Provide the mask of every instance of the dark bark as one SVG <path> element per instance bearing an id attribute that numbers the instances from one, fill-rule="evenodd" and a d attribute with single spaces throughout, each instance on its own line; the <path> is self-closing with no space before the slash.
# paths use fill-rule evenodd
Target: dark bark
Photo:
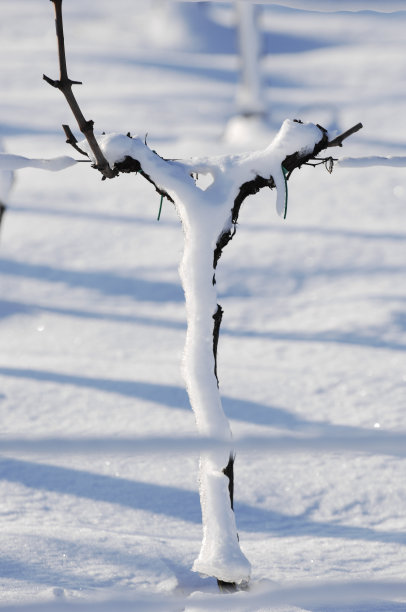
<path id="1" fill-rule="evenodd" d="M 72 85 L 77 84 L 81 84 L 81 82 L 72 80 L 68 77 L 66 61 L 62 13 L 62 0 L 50 0 L 54 3 L 56 32 L 58 44 L 58 51 L 60 74 L 59 80 L 55 80 L 43 75 L 45 81 L 62 92 L 69 105 L 81 131 L 85 137 L 93 153 L 96 160 L 95 166 L 102 174 L 104 178 L 112 178 L 118 174 L 111 169 L 95 138 L 93 128 L 94 122 L 91 120 L 86 120 L 80 108 L 72 91 Z"/>
<path id="2" fill-rule="evenodd" d="M 219 386 L 219 381 L 217 371 L 217 353 L 219 337 L 220 329 L 223 313 L 221 306 L 218 303 L 216 312 L 213 316 L 214 323 L 213 332 L 213 343 L 214 365 L 214 372 L 217 382 L 217 386 Z"/>
<path id="3" fill-rule="evenodd" d="M 220 329 L 223 313 L 221 306 L 218 303 L 216 312 L 213 316 L 214 323 L 213 330 L 213 343 L 214 365 L 214 373 L 217 381 L 217 385 L 219 385 L 219 381 L 217 371 L 217 353 Z M 222 471 L 228 479 L 228 486 L 231 508 L 234 512 L 234 455 L 230 453 L 228 464 Z M 217 579 L 217 581 L 220 591 L 225 592 L 233 592 L 237 590 L 237 585 L 233 582 L 227 582 Z M 213 275 L 213 283 L 215 283 L 215 278 Z"/>
<path id="4" fill-rule="evenodd" d="M 217 583 L 220 591 L 224 593 L 232 593 L 237 591 L 237 587 L 236 583 L 232 582 L 233 583 L 223 581 L 218 579 L 217 578 Z"/>
<path id="5" fill-rule="evenodd" d="M 213 332 L 213 343 L 214 365 L 214 373 L 217 381 L 217 385 L 219 385 L 219 381 L 217 371 L 217 353 L 220 330 L 223 313 L 221 306 L 218 303 L 216 312 L 213 316 L 214 323 Z M 228 465 L 223 469 L 223 473 L 228 477 L 229 481 L 229 486 L 228 484 L 230 499 L 231 507 L 233 510 L 234 486 L 234 455 L 230 454 Z"/>
<path id="6" fill-rule="evenodd" d="M 155 187 L 156 191 L 162 196 L 169 200 L 170 202 L 174 203 L 173 198 L 164 190 L 157 186 L 157 185 L 146 172 L 143 171 L 141 165 L 139 161 L 134 159 L 127 155 L 122 162 L 115 162 L 113 170 L 118 173 L 138 173 Z"/>
<path id="7" fill-rule="evenodd" d="M 230 499 L 231 507 L 232 511 L 234 511 L 234 464 L 235 456 L 232 454 L 230 454 L 229 459 L 227 466 L 223 469 L 223 473 L 228 477 L 228 487 Z M 220 591 L 225 592 L 235 592 L 237 589 L 237 584 L 234 582 L 227 582 L 217 579 L 217 583 Z"/>
<path id="8" fill-rule="evenodd" d="M 2 220 L 7 207 L 0 201 L 0 228 L 1 226 Z"/>
<path id="9" fill-rule="evenodd" d="M 358 131 L 363 127 L 362 123 L 359 123 L 354 126 L 343 133 L 339 135 L 332 140 L 328 142 L 328 147 L 342 146 L 342 141 Z"/>
<path id="10" fill-rule="evenodd" d="M 71 145 L 74 149 L 82 155 L 88 157 L 88 154 L 80 148 L 77 144 L 77 140 L 73 134 L 69 126 L 70 125 L 63 124 L 62 127 L 65 133 L 67 140 L 66 138 L 66 143 Z"/>
<path id="11" fill-rule="evenodd" d="M 234 510 L 234 464 L 235 456 L 232 454 L 230 454 L 229 461 L 227 465 L 223 470 L 223 472 L 229 479 L 229 492 L 231 505 L 231 509 Z"/>

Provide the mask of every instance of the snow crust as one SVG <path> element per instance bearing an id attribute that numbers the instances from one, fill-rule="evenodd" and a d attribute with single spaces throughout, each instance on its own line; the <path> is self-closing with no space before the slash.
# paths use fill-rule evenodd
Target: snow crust
<path id="1" fill-rule="evenodd" d="M 103 601 L 93 597 L 90 601 L 77 600 L 67 602 L 63 594 L 54 588 L 55 601 L 13 606 L 2 606 L 4 612 L 65 612 L 69 610 L 76 612 L 134 612 L 134 610 L 145 612 L 177 612 L 181 610 L 188 612 L 230 612 L 250 612 L 254 610 L 261 612 L 270 610 L 280 612 L 306 612 L 315 606 L 322 607 L 341 606 L 335 609 L 349 609 L 355 605 L 362 610 L 366 610 L 365 606 L 373 606 L 376 600 L 387 600 L 394 596 L 400 600 L 405 597 L 406 589 L 404 582 L 400 581 L 337 580 L 323 581 L 319 580 L 310 586 L 307 582 L 290 582 L 282 587 L 266 584 L 257 585 L 248 592 L 241 591 L 233 594 L 215 594 L 196 590 L 188 595 L 165 593 L 161 594 L 137 593 L 130 598 L 113 593 Z M 401 602 L 393 608 L 397 612 L 403 612 Z M 291 604 L 300 601 L 300 607 Z"/>

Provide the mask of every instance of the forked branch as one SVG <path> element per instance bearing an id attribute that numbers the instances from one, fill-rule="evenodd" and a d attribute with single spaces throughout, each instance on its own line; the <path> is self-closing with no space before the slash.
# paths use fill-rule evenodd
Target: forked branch
<path id="1" fill-rule="evenodd" d="M 94 135 L 93 127 L 94 123 L 92 120 L 86 120 L 77 102 L 72 90 L 72 85 L 77 84 L 81 84 L 81 82 L 71 80 L 68 76 L 67 70 L 64 37 L 62 11 L 62 0 L 50 0 L 54 3 L 56 32 L 58 44 L 58 51 L 60 74 L 59 80 L 55 80 L 43 75 L 45 81 L 62 92 L 70 107 L 80 129 L 87 141 L 96 161 L 95 167 L 101 172 L 104 178 L 112 178 L 116 176 L 117 172 L 111 169 L 107 160 L 101 150 Z"/>
<path id="2" fill-rule="evenodd" d="M 233 226 L 229 229 L 224 230 L 218 238 L 214 254 L 214 268 L 216 268 L 218 261 L 221 256 L 223 248 L 228 244 L 235 234 L 237 224 L 240 210 L 243 203 L 248 196 L 258 193 L 262 188 L 267 187 L 272 189 L 276 187 L 274 179 L 272 175 L 268 177 L 257 175 L 255 178 L 242 184 L 236 197 L 231 212 L 231 218 Z M 317 156 L 324 150 L 331 147 L 342 146 L 342 141 L 358 131 L 363 127 L 362 123 L 358 123 L 330 141 L 328 138 L 328 131 L 320 125 L 316 126 L 321 130 L 321 138 L 312 151 L 306 153 L 296 152 L 286 157 L 282 163 L 283 168 L 286 170 L 286 180 L 289 179 L 293 171 L 310 162 L 321 160 Z M 331 157 L 322 160 L 322 162 L 333 161 Z M 295 120 L 299 123 L 303 122 Z"/>

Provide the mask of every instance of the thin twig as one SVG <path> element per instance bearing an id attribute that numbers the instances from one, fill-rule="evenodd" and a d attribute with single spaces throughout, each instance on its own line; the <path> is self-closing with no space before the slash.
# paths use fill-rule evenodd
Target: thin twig
<path id="1" fill-rule="evenodd" d="M 77 145 L 77 140 L 69 126 L 70 125 L 63 124 L 62 127 L 64 131 L 67 138 L 66 143 L 71 145 L 76 151 L 85 156 L 88 157 L 88 154 L 82 149 Z"/>
<path id="2" fill-rule="evenodd" d="M 363 127 L 362 123 L 358 123 L 351 128 L 336 137 L 331 141 L 330 140 L 327 146 L 328 147 L 342 146 L 342 141 L 358 131 Z"/>
<path id="3" fill-rule="evenodd" d="M 101 150 L 94 135 L 93 126 L 94 122 L 91 120 L 86 120 L 80 108 L 72 91 L 72 85 L 82 83 L 78 81 L 72 81 L 68 76 L 66 62 L 62 13 L 62 0 L 50 0 L 54 3 L 56 32 L 58 44 L 58 52 L 60 72 L 60 80 L 55 80 L 43 75 L 45 81 L 62 92 L 66 99 L 78 124 L 80 130 L 85 137 L 91 149 L 96 160 L 96 168 L 103 174 L 103 178 L 112 178 L 118 174 L 110 168 L 107 160 Z"/>

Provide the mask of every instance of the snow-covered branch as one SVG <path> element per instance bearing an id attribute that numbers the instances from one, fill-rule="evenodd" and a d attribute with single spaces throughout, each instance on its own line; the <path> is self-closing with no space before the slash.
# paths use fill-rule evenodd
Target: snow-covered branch
<path id="1" fill-rule="evenodd" d="M 4 153 L 0 153 L 0 171 L 12 171 L 25 168 L 33 168 L 46 170 L 55 172 L 63 170 L 78 163 L 78 161 L 68 156 L 61 156 L 49 159 L 29 158 L 23 156 Z"/>
<path id="2" fill-rule="evenodd" d="M 256 4 L 269 5 L 274 5 L 306 11 L 310 11 L 326 13 L 333 13 L 343 11 L 356 12 L 369 10 L 384 13 L 388 13 L 405 10 L 404 0 L 310 0 L 255 0 Z M 182 2 L 198 2 L 201 0 L 178 0 Z M 213 3 L 220 2 L 224 2 L 224 0 L 208 0 Z M 235 0 L 226 0 L 226 2 L 231 3 Z"/>
<path id="3" fill-rule="evenodd" d="M 367 156 L 358 158 L 348 157 L 344 157 L 340 158 L 335 162 L 336 166 L 346 168 L 360 168 L 376 166 L 406 167 L 406 156 Z"/>
<path id="4" fill-rule="evenodd" d="M 349 11 L 353 12 L 369 10 L 378 12 L 387 13 L 398 11 L 405 10 L 405 5 L 404 0 L 314 0 L 257 0 L 261 4 L 273 5 L 271 4 L 308 11 L 313 11 L 327 13 L 331 13 L 343 11 Z"/>
<path id="5" fill-rule="evenodd" d="M 342 134 L 329 140 L 327 131 L 319 125 L 297 121 L 285 120 L 276 136 L 265 150 L 235 155 L 227 155 L 218 157 L 192 158 L 185 160 L 168 160 L 161 157 L 149 148 L 141 138 L 118 134 L 107 134 L 98 136 L 98 143 L 104 156 L 115 173 L 126 172 L 138 172 L 153 183 L 159 192 L 169 196 L 171 200 L 189 201 L 191 199 L 209 204 L 225 199 L 230 200 L 234 209 L 233 216 L 236 222 L 238 216 L 237 211 L 246 197 L 264 187 L 277 188 L 277 199 L 276 203 L 278 214 L 282 215 L 285 209 L 286 183 L 293 171 L 311 160 L 316 159 L 318 154 L 329 147 L 342 146 L 342 141 L 363 127 L 361 123 L 357 124 Z M 213 181 L 209 188 L 204 192 L 196 185 L 192 175 L 211 174 Z M 87 142 L 83 141 L 80 145 L 95 163 L 98 163 Z"/>
<path id="6" fill-rule="evenodd" d="M 176 198 L 189 198 L 196 189 L 195 183 L 187 166 L 179 161 L 167 160 L 159 156 L 155 151 L 151 150 L 145 142 L 139 138 L 120 134 L 113 133 L 99 136 L 98 143 L 105 158 L 117 176 L 120 173 L 139 173 L 156 187 L 157 191 L 172 201 Z M 81 141 L 80 145 L 94 162 L 97 161 L 87 141 Z"/>
<path id="7" fill-rule="evenodd" d="M 203 436 L 182 437 L 164 436 L 152 437 L 123 437 L 105 438 L 91 437 L 69 438 L 0 438 L 0 452 L 4 453 L 45 454 L 49 453 L 61 455 L 82 454 L 88 455 L 109 454 L 160 454 L 165 453 L 185 455 L 195 455 L 200 452 L 223 450 L 228 451 L 228 442 L 217 437 Z M 292 454 L 315 453 L 331 454 L 356 453 L 406 458 L 406 433 L 385 432 L 378 430 L 366 430 L 361 433 L 351 434 L 332 434 L 321 432 L 317 434 L 242 436 L 232 438 L 234 449 L 241 452 L 259 452 L 269 454 Z"/>

